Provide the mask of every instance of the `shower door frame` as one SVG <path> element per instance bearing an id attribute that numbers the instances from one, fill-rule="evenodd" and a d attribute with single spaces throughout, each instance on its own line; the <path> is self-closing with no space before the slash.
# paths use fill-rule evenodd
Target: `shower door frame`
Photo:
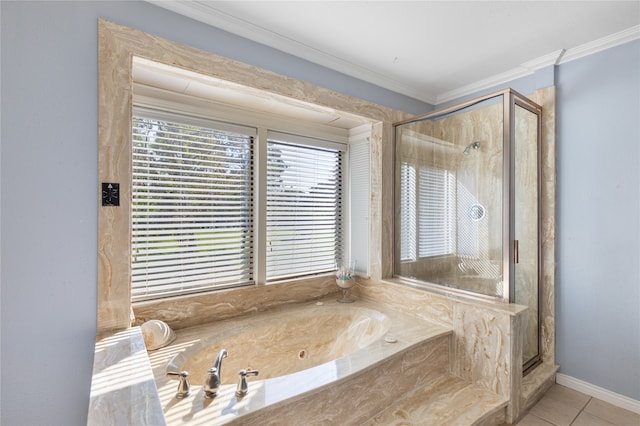
<path id="1" fill-rule="evenodd" d="M 513 89 L 508 88 L 418 116 L 393 123 L 394 181 L 396 177 L 396 128 L 401 125 L 432 119 L 451 114 L 493 98 L 502 96 L 503 112 L 503 209 L 502 213 L 503 241 L 502 258 L 503 266 L 502 270 L 503 276 L 503 292 L 501 297 L 496 297 L 475 292 L 469 290 L 446 287 L 446 291 L 484 300 L 496 300 L 506 303 L 515 303 L 515 256 L 516 252 L 515 243 L 515 148 L 515 132 L 512 131 L 515 125 L 515 111 L 516 105 L 521 107 L 537 116 L 537 133 L 536 137 L 537 153 L 537 236 L 537 254 L 538 258 L 537 279 L 537 302 L 538 320 L 537 343 L 537 355 L 531 359 L 523 362 L 523 374 L 525 375 L 542 362 L 541 349 L 540 299 L 543 265 L 541 234 L 541 165 L 542 157 L 541 152 L 542 108 L 538 105 Z M 430 288 L 441 289 L 445 286 L 416 279 L 396 275 L 396 267 L 397 247 L 394 246 L 393 277 L 413 285 L 419 285 Z M 397 230 L 394 208 L 394 234 Z M 394 185 L 394 205 L 397 200 Z M 396 245 L 396 237 L 393 244 Z"/>
<path id="2" fill-rule="evenodd" d="M 542 179 L 541 175 L 542 153 L 541 145 L 542 135 L 542 107 L 512 89 L 508 89 L 503 92 L 508 98 L 508 102 L 504 102 L 505 116 L 509 118 L 504 120 L 505 131 L 504 138 L 504 157 L 509 159 L 508 163 L 504 164 L 505 172 L 504 178 L 508 185 L 503 204 L 503 209 L 508 207 L 509 211 L 505 217 L 509 218 L 504 225 L 503 237 L 509 250 L 508 258 L 503 258 L 509 279 L 508 292 L 506 299 L 511 303 L 515 303 L 516 292 L 515 287 L 515 267 L 518 262 L 517 243 L 517 236 L 515 232 L 515 215 L 516 211 L 515 200 L 515 170 L 516 166 L 515 149 L 515 110 L 518 106 L 536 115 L 537 119 L 536 140 L 536 182 L 537 216 L 536 220 L 537 230 L 537 288 L 536 303 L 538 328 L 537 333 L 537 348 L 536 355 L 528 360 L 523 360 L 523 375 L 527 374 L 542 362 L 541 349 L 541 330 L 540 315 L 541 305 L 540 301 L 542 280 L 543 262 L 541 235 L 541 193 Z"/>

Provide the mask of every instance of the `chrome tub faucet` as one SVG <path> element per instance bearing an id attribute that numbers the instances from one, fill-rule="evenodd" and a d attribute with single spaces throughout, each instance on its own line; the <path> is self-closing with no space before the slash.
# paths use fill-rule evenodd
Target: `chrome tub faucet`
<path id="1" fill-rule="evenodd" d="M 221 370 L 222 360 L 228 356 L 227 349 L 221 349 L 218 354 L 213 366 L 208 369 L 207 376 L 205 380 L 204 387 L 205 397 L 210 399 L 215 397 L 219 388 L 221 384 Z"/>

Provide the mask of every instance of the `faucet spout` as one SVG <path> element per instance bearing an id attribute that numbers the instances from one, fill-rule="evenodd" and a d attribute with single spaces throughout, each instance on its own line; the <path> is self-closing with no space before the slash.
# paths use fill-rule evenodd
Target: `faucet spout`
<path id="1" fill-rule="evenodd" d="M 222 375 L 221 369 L 222 361 L 222 360 L 228 356 L 228 353 L 226 349 L 221 349 L 218 354 L 214 363 L 213 367 L 217 369 L 218 375 L 221 379 Z"/>

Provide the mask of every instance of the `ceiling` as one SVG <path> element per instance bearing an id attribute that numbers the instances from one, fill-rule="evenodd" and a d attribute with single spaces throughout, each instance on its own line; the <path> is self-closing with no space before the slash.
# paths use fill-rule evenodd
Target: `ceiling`
<path id="1" fill-rule="evenodd" d="M 435 105 L 467 94 L 530 74 L 541 68 L 568 61 L 605 48 L 640 38 L 640 1 L 333 1 L 175 1 L 148 0 L 159 6 L 373 84 Z"/>

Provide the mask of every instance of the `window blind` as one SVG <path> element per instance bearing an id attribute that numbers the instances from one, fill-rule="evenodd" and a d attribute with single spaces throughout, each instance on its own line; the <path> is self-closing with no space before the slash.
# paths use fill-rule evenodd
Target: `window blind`
<path id="1" fill-rule="evenodd" d="M 419 212 L 419 257 L 427 257 L 454 253 L 455 229 L 455 191 L 456 185 L 454 176 L 449 171 L 433 167 L 421 167 L 419 171 L 419 188 L 418 195 L 419 201 L 418 206 Z"/>
<path id="2" fill-rule="evenodd" d="M 417 257 L 417 183 L 415 166 L 402 161 L 400 169 L 400 215 L 401 219 L 400 226 L 400 257 L 401 261 L 415 261 Z"/>
<path id="3" fill-rule="evenodd" d="M 214 122 L 149 113 L 139 110 L 133 120 L 132 175 L 132 252 L 131 271 L 132 301 L 217 288 L 251 284 L 253 279 L 253 170 L 252 161 L 254 128 L 242 133 L 222 129 Z"/>
<path id="4" fill-rule="evenodd" d="M 349 148 L 349 183 L 350 193 L 349 197 L 350 207 L 350 231 L 351 235 L 349 239 L 351 244 L 350 259 L 356 262 L 355 268 L 358 273 L 368 275 L 369 245 L 369 229 L 370 225 L 369 218 L 370 214 L 369 207 L 371 195 L 370 190 L 370 148 L 368 138 L 364 142 L 350 143 Z"/>
<path id="5" fill-rule="evenodd" d="M 267 145 L 267 186 L 266 275 L 267 281 L 296 277 L 332 271 L 343 260 L 343 215 L 342 186 L 343 152 L 338 149 L 291 143 L 287 141 L 269 139 Z"/>
<path id="6" fill-rule="evenodd" d="M 400 261 L 414 261 L 419 258 L 444 255 L 455 253 L 456 217 L 456 180 L 454 175 L 449 171 L 433 167 L 422 166 L 416 171 L 416 166 L 407 162 L 402 162 L 400 166 Z"/>

